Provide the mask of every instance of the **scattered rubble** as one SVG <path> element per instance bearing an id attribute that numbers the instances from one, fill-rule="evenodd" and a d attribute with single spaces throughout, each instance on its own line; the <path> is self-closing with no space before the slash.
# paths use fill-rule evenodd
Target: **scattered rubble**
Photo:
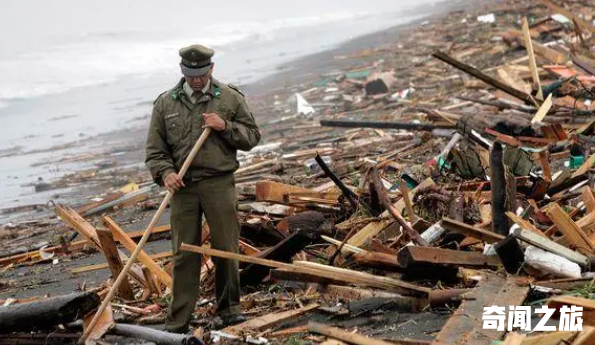
<path id="1" fill-rule="evenodd" d="M 203 227 L 204 246 L 183 245 L 181 249 L 201 253 L 205 258 L 201 275 L 203 299 L 195 308 L 195 336 L 166 334 L 147 327 L 164 323 L 171 280 L 171 251 L 155 253 L 142 252 L 91 337 L 107 342 L 112 333 L 160 343 L 185 343 L 243 341 L 254 344 L 278 343 L 371 344 L 491 344 L 501 340 L 506 344 L 591 344 L 595 342 L 595 275 L 593 271 L 595 243 L 594 147 L 595 125 L 595 6 L 587 1 L 512 1 L 486 2 L 474 10 L 452 12 L 442 18 L 427 20 L 397 41 L 336 59 L 343 68 L 301 85 L 270 93 L 255 100 L 256 113 L 278 114 L 261 126 L 267 142 L 241 157 L 241 168 L 235 173 L 241 213 L 241 255 L 208 248 L 209 227 Z M 92 287 L 83 284 L 76 295 L 57 297 L 10 298 L 0 301 L 0 344 L 41 344 L 48 338 L 67 345 L 81 336 L 80 318 L 87 325 L 100 298 L 105 298 L 143 231 L 125 232 L 118 223 L 133 218 L 150 218 L 164 194 L 145 175 L 135 183 L 103 195 L 76 209 L 58 204 L 51 206 L 61 220 L 3 226 L 0 236 L 12 249 L 31 232 L 22 229 L 62 229 L 59 239 L 7 253 L 0 258 L 0 277 L 11 276 L 0 283 L 0 293 L 15 288 L 11 273 L 19 268 L 76 259 L 91 251 L 100 252 L 105 262 L 70 269 L 73 274 L 109 268 L 113 278 Z M 538 335 L 484 328 L 484 306 L 544 305 L 558 307 L 572 305 L 584 307 L 582 331 L 551 332 Z M 213 309 L 213 265 L 209 257 L 236 259 L 242 263 L 242 309 L 249 321 L 220 330 L 209 330 Z M 53 308 L 67 300 L 70 313 L 31 324 L 49 304 Z M 31 313 L 29 321 L 10 324 L 1 320 L 25 309 Z M 168 224 L 156 228 L 151 240 L 167 238 L 171 230 Z M 97 167 L 113 167 L 113 160 L 97 162 Z M 70 179 L 84 182 L 88 175 L 78 173 Z"/>

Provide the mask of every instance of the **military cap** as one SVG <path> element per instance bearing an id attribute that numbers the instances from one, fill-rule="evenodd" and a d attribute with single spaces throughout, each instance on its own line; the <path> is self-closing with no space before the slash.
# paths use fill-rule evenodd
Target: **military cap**
<path id="1" fill-rule="evenodd" d="M 204 75 L 209 71 L 211 64 L 211 57 L 215 54 L 212 49 L 197 44 L 181 48 L 178 52 L 182 59 L 180 65 L 183 76 L 195 77 Z"/>

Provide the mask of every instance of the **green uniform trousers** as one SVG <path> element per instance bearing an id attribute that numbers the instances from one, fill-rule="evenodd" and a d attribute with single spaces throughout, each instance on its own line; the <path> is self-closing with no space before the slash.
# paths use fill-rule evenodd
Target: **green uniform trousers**
<path id="1" fill-rule="evenodd" d="M 178 250 L 182 243 L 201 246 L 201 221 L 204 214 L 210 229 L 210 239 L 211 247 L 215 249 L 238 253 L 239 249 L 239 236 L 240 226 L 236 207 L 237 201 L 233 173 L 225 175 L 207 178 L 191 183 L 185 182 L 186 186 L 174 194 L 171 203 L 171 223 L 173 236 L 172 240 L 174 260 L 173 275 L 172 299 L 167 317 L 166 330 L 174 332 L 186 332 L 197 301 L 199 290 L 201 263 L 201 254 Z M 212 257 L 215 267 L 215 286 L 217 302 L 217 313 L 221 316 L 228 316 L 240 313 L 240 298 L 239 265 L 237 260 L 220 259 Z"/>

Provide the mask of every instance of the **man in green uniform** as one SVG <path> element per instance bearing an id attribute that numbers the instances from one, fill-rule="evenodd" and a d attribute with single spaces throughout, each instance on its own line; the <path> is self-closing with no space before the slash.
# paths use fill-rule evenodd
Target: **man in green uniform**
<path id="1" fill-rule="evenodd" d="M 201 45 L 194 45 L 180 49 L 182 78 L 176 86 L 160 95 L 154 104 L 146 148 L 146 163 L 156 183 L 175 193 L 171 202 L 171 222 L 173 234 L 172 242 L 174 255 L 172 299 L 165 330 L 184 334 L 188 329 L 199 291 L 201 255 L 179 250 L 181 243 L 201 245 L 201 222 L 203 212 L 210 228 L 210 243 L 213 248 L 237 253 L 239 248 L 239 222 L 236 207 L 237 203 L 233 173 L 239 166 L 236 156 L 237 150 L 249 151 L 260 141 L 260 133 L 243 95 L 235 87 L 221 83 L 212 77 L 214 51 Z M 220 327 L 243 321 L 240 311 L 240 291 L 238 261 L 213 258 L 216 269 L 217 325 Z M 178 171 L 205 127 L 210 127 L 212 131 L 194 160 L 185 176 L 178 176 Z"/>

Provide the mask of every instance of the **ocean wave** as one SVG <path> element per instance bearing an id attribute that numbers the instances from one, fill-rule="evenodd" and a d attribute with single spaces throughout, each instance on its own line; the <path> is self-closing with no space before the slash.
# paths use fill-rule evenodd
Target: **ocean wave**
<path id="1" fill-rule="evenodd" d="M 112 83 L 127 76 L 152 75 L 156 73 L 170 73 L 174 75 L 178 73 L 177 62 L 179 58 L 177 54 L 179 47 L 196 42 L 215 47 L 220 57 L 234 43 L 243 41 L 249 43 L 274 40 L 282 31 L 319 26 L 326 24 L 360 18 L 369 14 L 343 11 L 328 14 L 259 21 L 219 22 L 200 31 L 210 33 L 202 36 L 167 38 L 162 35 L 124 31 L 120 33 L 113 31 L 91 33 L 87 32 L 81 33 L 76 40 L 40 51 L 29 52 L 8 60 L 0 60 L 0 102 L 9 100 L 31 98 L 52 94 L 63 93 L 75 88 Z"/>

